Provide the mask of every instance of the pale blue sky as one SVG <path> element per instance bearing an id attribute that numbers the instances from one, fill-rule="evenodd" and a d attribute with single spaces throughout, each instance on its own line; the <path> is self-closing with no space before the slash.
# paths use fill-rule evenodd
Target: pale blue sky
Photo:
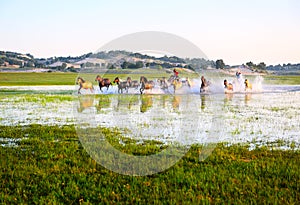
<path id="1" fill-rule="evenodd" d="M 94 0 L 79 1 L 71 0 L 51 0 L 47 1 L 35 0 L 0 0 L 0 22 L 1 28 L 0 37 L 0 50 L 6 50 L 32 54 L 36 57 L 65 56 L 74 56 L 96 51 L 100 47 L 112 40 L 124 35 L 141 31 L 162 31 L 178 35 L 194 43 L 212 60 L 222 59 L 229 64 L 239 64 L 251 61 L 258 63 L 263 61 L 268 64 L 289 63 L 300 63 L 300 4 L 298 0 L 182 0 Z"/>

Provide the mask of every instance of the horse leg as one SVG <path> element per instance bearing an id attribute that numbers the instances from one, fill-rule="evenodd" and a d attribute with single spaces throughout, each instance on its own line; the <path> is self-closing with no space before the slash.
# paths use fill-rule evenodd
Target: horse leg
<path id="1" fill-rule="evenodd" d="M 94 88 L 93 85 L 90 89 L 91 93 L 94 93 Z"/>

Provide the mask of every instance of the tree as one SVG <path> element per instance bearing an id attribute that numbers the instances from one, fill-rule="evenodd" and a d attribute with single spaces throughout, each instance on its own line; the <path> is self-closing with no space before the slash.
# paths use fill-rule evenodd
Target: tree
<path id="1" fill-rule="evenodd" d="M 5 62 L 1 57 L 0 60 L 0 66 L 4 64 Z"/>
<path id="2" fill-rule="evenodd" d="M 225 65 L 224 61 L 221 59 L 220 59 L 216 61 L 216 69 L 224 69 Z"/>
<path id="3" fill-rule="evenodd" d="M 126 61 L 124 61 L 121 66 L 122 69 L 127 69 L 130 63 L 129 63 Z"/>
<path id="4" fill-rule="evenodd" d="M 260 70 L 265 70 L 266 68 L 266 64 L 263 62 L 261 62 L 261 63 L 257 65 L 257 68 Z"/>
<path id="5" fill-rule="evenodd" d="M 61 67 L 62 69 L 66 69 L 67 68 L 67 64 L 66 63 L 62 63 Z"/>
<path id="6" fill-rule="evenodd" d="M 108 69 L 116 69 L 116 68 L 113 64 L 109 66 Z"/>
<path id="7" fill-rule="evenodd" d="M 251 68 L 255 66 L 256 65 L 252 63 L 254 62 L 249 61 L 251 62 L 247 62 L 246 65 Z"/>
<path id="8" fill-rule="evenodd" d="M 144 67 L 144 63 L 142 61 L 138 61 L 137 63 L 136 61 L 136 68 L 143 68 Z"/>

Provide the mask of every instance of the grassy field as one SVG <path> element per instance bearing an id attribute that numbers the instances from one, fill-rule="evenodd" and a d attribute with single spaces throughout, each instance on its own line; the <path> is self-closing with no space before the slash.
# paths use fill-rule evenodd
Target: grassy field
<path id="1" fill-rule="evenodd" d="M 35 85 L 74 85 L 78 76 L 80 76 L 96 85 L 95 78 L 97 74 L 93 73 L 94 74 L 88 73 L 90 74 L 82 73 L 53 73 L 55 72 L 49 73 L 16 73 L 0 72 L 0 86 L 17 86 L 28 85 L 28 86 Z M 104 78 L 108 78 L 112 81 L 117 77 L 125 79 L 129 76 L 137 80 L 143 75 L 147 77 L 152 79 L 164 77 L 169 77 L 171 74 L 160 72 L 149 73 L 144 74 L 138 73 L 124 74 L 114 74 L 110 73 L 100 74 Z M 197 75 L 184 72 L 183 71 L 182 75 L 190 77 L 198 77 Z"/>
<path id="2" fill-rule="evenodd" d="M 296 150 L 270 150 L 267 146 L 250 151 L 246 145 L 227 146 L 223 144 L 218 145 L 211 155 L 204 161 L 199 161 L 199 152 L 201 152 L 201 146 L 193 146 L 186 156 L 177 164 L 164 172 L 151 176 L 141 177 L 125 176 L 114 173 L 100 166 L 88 155 L 79 142 L 75 128 L 71 126 L 55 127 L 35 125 L 25 127 L 17 126 L 0 126 L 0 153 L 1 157 L 0 166 L 0 204 L 300 204 L 300 152 Z M 142 155 L 158 152 L 159 149 L 156 142 L 148 142 L 137 145 L 131 142 L 125 145 L 120 145 L 118 140 L 119 134 L 113 131 L 106 131 L 108 140 L 117 148 L 127 153 Z"/>
<path id="3" fill-rule="evenodd" d="M 269 84 L 279 84 L 296 85 L 300 85 L 300 77 L 299 75 L 291 76 L 281 75 L 283 76 L 273 75 L 266 75 L 268 76 L 264 76 L 265 82 Z"/>
<path id="4" fill-rule="evenodd" d="M 96 85 L 97 84 L 94 80 L 97 74 L 88 74 L 80 73 L 82 74 L 72 73 L 12 73 L 0 72 L 0 86 L 20 86 L 25 85 L 23 86 L 29 85 L 27 86 L 34 85 L 74 85 L 77 77 L 81 76 L 88 80 L 92 82 Z M 263 77 L 265 79 L 264 83 L 269 84 L 283 84 L 300 85 L 300 76 L 278 76 L 268 75 Z M 104 74 L 103 77 L 111 79 L 111 82 L 117 76 L 124 79 L 129 76 L 134 79 L 138 79 L 142 74 Z M 152 74 L 145 74 L 146 77 L 153 79 L 163 77 L 168 77 L 172 74 L 162 73 L 157 73 L 153 72 Z M 181 76 L 193 78 L 199 78 L 199 76 L 204 74 L 197 74 L 181 73 Z M 204 73 L 209 78 L 217 75 L 214 73 Z M 216 77 L 225 78 L 224 74 L 220 73 Z M 255 77 L 251 76 L 250 79 Z"/>

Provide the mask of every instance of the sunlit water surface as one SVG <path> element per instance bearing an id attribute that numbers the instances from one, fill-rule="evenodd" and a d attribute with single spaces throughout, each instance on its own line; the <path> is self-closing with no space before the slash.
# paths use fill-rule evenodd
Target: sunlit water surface
<path id="1" fill-rule="evenodd" d="M 252 93 L 240 92 L 233 94 L 224 94 L 219 87 L 214 88 L 216 92 L 208 94 L 200 94 L 198 88 L 186 89 L 183 93 L 164 92 L 160 90 L 156 94 L 147 93 L 143 95 L 138 95 L 138 90 L 132 90 L 127 94 L 117 94 L 117 87 L 111 88 L 103 94 L 114 93 L 107 95 L 99 95 L 101 90 L 96 90 L 96 95 L 77 95 L 75 86 L 63 86 L 1 87 L 0 104 L 0 125 L 27 125 L 31 124 L 58 125 L 72 124 L 90 126 L 101 126 L 109 128 L 118 128 L 124 136 L 139 139 L 154 139 L 168 143 L 177 142 L 184 144 L 219 142 L 239 143 L 248 142 L 261 143 L 293 142 L 296 146 L 300 144 L 300 86 L 261 86 L 262 91 Z M 286 145 L 282 145 L 283 150 Z"/>

